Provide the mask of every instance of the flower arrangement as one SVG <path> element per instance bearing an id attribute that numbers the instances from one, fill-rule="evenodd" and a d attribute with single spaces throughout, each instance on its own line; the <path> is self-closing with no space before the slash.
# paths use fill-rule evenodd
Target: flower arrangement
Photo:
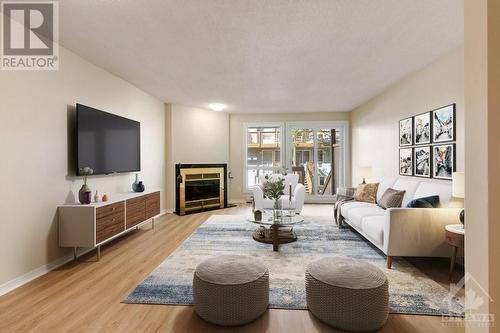
<path id="1" fill-rule="evenodd" d="M 267 180 L 266 181 L 263 187 L 263 189 L 264 197 L 274 201 L 276 207 L 279 200 L 284 193 L 285 185 L 284 183 L 285 179 L 281 177 L 275 180 L 271 180 L 269 176 L 267 174 L 265 178 Z"/>
<path id="2" fill-rule="evenodd" d="M 78 195 L 80 203 L 85 204 L 90 204 L 91 200 L 91 191 L 89 187 L 87 185 L 87 180 L 88 176 L 93 174 L 95 172 L 89 167 L 81 167 L 83 168 L 79 168 L 79 174 L 83 176 L 83 179 L 84 183 L 80 189 Z"/>
<path id="3" fill-rule="evenodd" d="M 281 196 L 284 195 L 285 183 L 286 168 L 284 168 L 280 171 L 281 176 L 271 178 L 268 174 L 265 177 L 265 182 L 263 186 L 263 191 L 264 197 L 274 201 L 274 209 L 278 209 L 280 201 Z"/>
<path id="4" fill-rule="evenodd" d="M 94 172 L 94 170 L 92 168 L 88 167 L 82 167 L 78 169 L 80 170 L 79 171 L 80 175 L 83 175 L 84 185 L 87 185 L 87 180 L 88 176 L 93 174 Z"/>

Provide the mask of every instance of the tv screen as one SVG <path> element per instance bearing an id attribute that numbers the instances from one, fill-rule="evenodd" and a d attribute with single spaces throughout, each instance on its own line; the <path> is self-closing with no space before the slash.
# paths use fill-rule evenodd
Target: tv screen
<path id="1" fill-rule="evenodd" d="M 89 167 L 93 169 L 93 174 L 106 174 L 128 172 L 140 171 L 140 123 L 136 121 L 98 110 L 81 104 L 77 104 L 76 111 L 77 142 L 76 157 L 77 175 L 81 175 L 81 169 L 85 167 Z"/>

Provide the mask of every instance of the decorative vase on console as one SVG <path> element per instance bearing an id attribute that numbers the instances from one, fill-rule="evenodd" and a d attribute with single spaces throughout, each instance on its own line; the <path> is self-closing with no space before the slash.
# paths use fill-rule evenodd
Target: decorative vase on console
<path id="1" fill-rule="evenodd" d="M 84 183 L 79 191 L 79 202 L 82 204 L 89 204 L 89 197 L 91 197 L 91 191 L 87 184 L 87 179 L 89 175 L 93 174 L 94 170 L 89 167 L 82 167 L 84 168 L 80 168 L 79 172 L 83 177 Z M 90 196 L 87 194 L 90 193 Z"/>
<path id="2" fill-rule="evenodd" d="M 136 187 L 135 193 L 136 192 L 144 192 L 145 188 L 145 184 L 144 186 L 143 181 L 139 181 Z"/>
<path id="3" fill-rule="evenodd" d="M 138 173 L 136 173 L 135 176 L 135 180 L 132 184 L 132 189 L 134 192 L 138 192 L 137 190 L 137 186 L 139 182 L 138 177 Z"/>

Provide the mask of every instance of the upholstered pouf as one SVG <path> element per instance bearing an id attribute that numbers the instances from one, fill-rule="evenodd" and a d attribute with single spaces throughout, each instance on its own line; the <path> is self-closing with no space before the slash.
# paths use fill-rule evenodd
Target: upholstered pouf
<path id="1" fill-rule="evenodd" d="M 306 294 L 308 308 L 318 319 L 334 327 L 349 331 L 360 332 L 377 330 L 383 326 L 387 320 L 389 308 L 388 304 L 389 298 L 387 277 L 381 270 L 374 266 L 365 262 L 360 262 L 352 259 L 329 257 L 315 261 L 309 264 L 306 271 Z"/>
<path id="2" fill-rule="evenodd" d="M 224 326 L 243 325 L 256 319 L 266 311 L 269 301 L 269 275 L 267 267 L 260 261 L 251 257 L 235 255 L 224 255 L 209 259 L 198 265 L 194 274 L 193 283 L 194 311 L 202 318 L 209 322 Z"/>

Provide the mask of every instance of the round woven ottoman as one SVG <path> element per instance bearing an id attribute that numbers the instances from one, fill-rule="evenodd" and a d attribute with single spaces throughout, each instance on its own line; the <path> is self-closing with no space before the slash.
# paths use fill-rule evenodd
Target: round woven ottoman
<path id="1" fill-rule="evenodd" d="M 230 326 L 246 324 L 256 319 L 266 311 L 269 301 L 269 275 L 267 267 L 260 261 L 251 257 L 236 255 L 224 255 L 209 259 L 198 265 L 194 274 L 193 285 L 194 311 L 203 319 L 214 324 L 225 326 Z"/>
<path id="2" fill-rule="evenodd" d="M 352 259 L 329 257 L 312 262 L 308 266 L 306 272 L 306 295 L 308 307 L 312 314 L 322 321 L 334 327 L 349 331 L 358 332 L 373 331 L 382 327 L 387 320 L 389 309 L 388 303 L 389 299 L 387 276 L 379 269 L 368 263 L 356 261 Z"/>

